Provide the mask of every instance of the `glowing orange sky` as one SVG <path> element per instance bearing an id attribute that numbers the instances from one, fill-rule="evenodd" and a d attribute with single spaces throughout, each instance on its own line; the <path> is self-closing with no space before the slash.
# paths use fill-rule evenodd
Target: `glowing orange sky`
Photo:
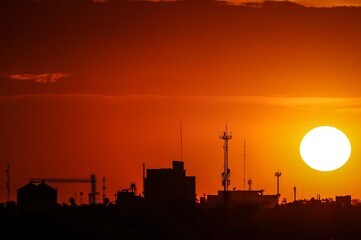
<path id="1" fill-rule="evenodd" d="M 202 3 L 183 2 L 167 3 L 132 2 L 111 2 L 99 4 L 74 1 L 26 3 L 4 1 L 0 7 L 2 37 L 0 41 L 0 144 L 0 170 L 3 174 L 8 160 L 11 165 L 11 199 L 16 200 L 16 189 L 25 184 L 32 177 L 85 177 L 95 172 L 99 179 L 107 177 L 108 196 L 113 200 L 113 194 L 135 181 L 141 191 L 142 163 L 151 168 L 171 167 L 171 161 L 180 158 L 179 123 L 183 124 L 184 158 L 187 174 L 196 176 L 197 196 L 216 193 L 221 187 L 221 176 L 223 160 L 222 143 L 217 137 L 227 123 L 234 136 L 229 145 L 230 152 L 231 188 L 243 189 L 243 140 L 247 140 L 247 177 L 253 178 L 254 188 L 264 188 L 269 195 L 277 192 L 274 172 L 278 169 L 282 172 L 281 183 L 282 197 L 292 200 L 293 185 L 298 187 L 298 197 L 309 198 L 319 194 L 323 197 L 350 194 L 355 198 L 361 198 L 361 190 L 358 186 L 361 176 L 357 170 L 361 168 L 359 147 L 361 132 L 360 122 L 361 112 L 360 80 L 361 44 L 361 8 L 316 9 L 293 5 L 275 5 L 259 8 L 220 5 L 214 2 Z M 301 139 L 312 128 L 321 125 L 332 125 L 345 132 L 352 144 L 351 159 L 344 167 L 334 172 L 324 173 L 310 169 L 300 158 L 298 150 Z M 58 185 L 59 201 L 65 201 L 76 193 L 89 191 L 90 186 L 75 186 Z M 0 187 L 0 202 L 6 199 L 5 187 Z M 5 186 L 5 175 L 0 173 L 0 185 Z"/>
<path id="2" fill-rule="evenodd" d="M 344 6 L 360 6 L 361 4 L 359 0 L 295 0 L 289 2 L 293 2 L 304 5 L 304 6 L 321 7 L 325 7 Z M 241 0 L 235 0 L 231 2 L 238 3 L 257 2 L 262 2 L 264 1 L 258 0 L 253 1 Z M 279 0 L 282 1 L 284 0 Z"/>

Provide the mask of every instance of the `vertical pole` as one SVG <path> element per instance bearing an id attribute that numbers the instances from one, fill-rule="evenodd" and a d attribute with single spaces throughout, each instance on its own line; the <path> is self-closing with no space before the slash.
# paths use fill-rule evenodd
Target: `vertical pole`
<path id="1" fill-rule="evenodd" d="M 180 123 L 180 160 L 183 161 L 183 144 L 182 129 L 182 123 Z"/>
<path id="2" fill-rule="evenodd" d="M 280 196 L 279 187 L 279 179 L 281 175 L 281 172 L 277 171 L 276 173 L 275 171 L 275 175 L 277 178 L 277 195 Z"/>
<path id="3" fill-rule="evenodd" d="M 103 179 L 103 184 L 102 188 L 103 192 L 102 194 L 103 202 L 106 197 L 106 191 L 105 193 L 106 189 L 106 179 L 104 176 L 103 178 L 102 181 Z"/>
<path id="4" fill-rule="evenodd" d="M 142 175 L 143 181 L 143 190 L 142 193 L 144 198 L 145 194 L 145 165 L 143 162 L 143 177 Z"/>
<path id="5" fill-rule="evenodd" d="M 83 205 L 83 192 L 80 192 L 80 204 Z"/>
<path id="6" fill-rule="evenodd" d="M 91 177 L 91 204 L 96 204 L 96 178 L 95 174 L 92 174 Z"/>
<path id="7" fill-rule="evenodd" d="M 243 183 L 243 187 L 245 191 L 246 189 L 246 142 L 244 139 L 244 172 Z"/>
<path id="8" fill-rule="evenodd" d="M 6 176 L 7 180 L 6 184 L 7 194 L 7 201 L 10 201 L 10 165 L 8 161 L 6 172 Z"/>
<path id="9" fill-rule="evenodd" d="M 296 186 L 293 187 L 294 195 L 294 203 L 296 200 Z"/>

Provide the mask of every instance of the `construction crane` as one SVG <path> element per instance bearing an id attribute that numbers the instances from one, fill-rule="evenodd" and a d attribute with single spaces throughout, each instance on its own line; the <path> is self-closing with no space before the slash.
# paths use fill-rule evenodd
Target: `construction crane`
<path id="1" fill-rule="evenodd" d="M 95 174 L 93 174 L 89 176 L 91 177 L 89 178 L 30 178 L 29 181 L 35 183 L 47 182 L 50 183 L 90 183 L 91 185 L 91 189 L 90 204 L 96 204 L 96 178 Z"/>

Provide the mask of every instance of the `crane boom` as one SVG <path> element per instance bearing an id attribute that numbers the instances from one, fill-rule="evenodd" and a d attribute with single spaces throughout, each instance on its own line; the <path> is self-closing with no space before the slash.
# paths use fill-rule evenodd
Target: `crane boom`
<path id="1" fill-rule="evenodd" d="M 90 203 L 92 204 L 96 204 L 96 178 L 95 174 L 93 174 L 88 178 L 30 178 L 29 181 L 35 183 L 47 182 L 50 183 L 90 183 L 91 185 L 91 199 Z"/>

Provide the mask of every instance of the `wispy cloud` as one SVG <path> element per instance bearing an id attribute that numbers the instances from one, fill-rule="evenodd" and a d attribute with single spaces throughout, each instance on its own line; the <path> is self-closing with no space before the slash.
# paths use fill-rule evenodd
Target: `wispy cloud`
<path id="1" fill-rule="evenodd" d="M 63 78 L 69 77 L 72 75 L 68 73 L 40 73 L 38 74 L 11 74 L 6 76 L 11 79 L 13 81 L 30 81 L 40 83 L 54 83 L 58 81 Z"/>
<path id="2" fill-rule="evenodd" d="M 327 110 L 338 111 L 336 112 L 361 113 L 361 97 L 352 97 L 348 98 L 342 97 L 315 97 L 275 96 L 237 96 L 233 97 L 228 97 L 227 101 L 235 103 L 244 104 L 266 105 L 280 107 L 289 108 L 310 109 Z"/>
<path id="3" fill-rule="evenodd" d="M 297 97 L 277 96 L 259 96 L 253 98 L 254 102 L 257 101 L 264 104 L 282 106 L 299 106 L 303 107 L 318 106 L 324 106 L 337 107 L 353 105 L 361 105 L 361 98 L 356 97 L 354 98 L 332 97 Z"/>
<path id="4" fill-rule="evenodd" d="M 314 108 L 323 109 L 334 109 L 335 111 L 352 112 L 361 112 L 361 97 L 353 97 L 349 98 L 341 97 L 306 97 L 284 96 L 231 96 L 229 97 L 221 97 L 223 100 L 231 103 L 250 104 L 266 105 L 273 106 L 285 107 L 296 108 L 305 108 L 310 109 Z"/>
<path id="5" fill-rule="evenodd" d="M 184 96 L 162 95 L 130 95 L 128 96 L 106 96 L 110 99 L 118 100 L 127 98 L 128 100 L 132 99 L 157 100 L 193 102 L 221 104 L 255 105 L 272 106 L 278 107 L 308 109 L 327 109 L 342 112 L 361 112 L 361 97 L 353 97 L 349 98 L 341 97 L 309 97 L 287 96 Z"/>
<path id="6" fill-rule="evenodd" d="M 196 95 L 188 96 L 166 95 L 115 95 L 81 94 L 30 94 L 26 95 L 0 96 L 0 100 L 24 98 L 57 98 L 80 99 L 88 99 L 109 101 L 113 103 L 120 102 L 144 101 L 149 102 L 155 101 L 161 104 L 161 102 L 180 102 L 195 104 L 193 103 L 206 104 L 228 104 L 251 105 L 258 105 L 291 108 L 297 108 L 310 109 L 314 108 L 323 109 L 332 109 L 341 112 L 353 112 L 357 113 L 361 112 L 361 97 L 353 97 L 349 98 L 339 97 L 306 97 L 284 96 L 194 96 Z"/>

